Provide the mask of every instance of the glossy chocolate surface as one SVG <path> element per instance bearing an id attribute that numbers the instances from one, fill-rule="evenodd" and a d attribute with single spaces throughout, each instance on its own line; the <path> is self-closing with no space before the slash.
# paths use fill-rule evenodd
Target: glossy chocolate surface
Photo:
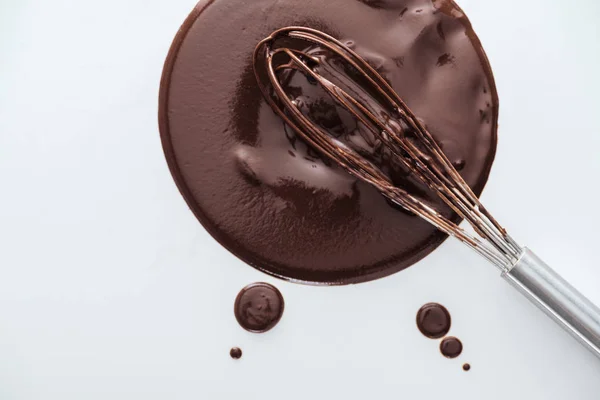
<path id="1" fill-rule="evenodd" d="M 243 353 L 241 349 L 237 347 L 235 347 L 230 350 L 230 357 L 234 359 L 239 359 L 241 358 Z"/>
<path id="2" fill-rule="evenodd" d="M 284 300 L 282 295 L 278 289 L 267 283 L 254 283 L 242 289 L 235 300 L 234 309 L 235 316 L 239 324 L 245 329 L 251 332 L 262 333 L 270 330 L 278 323 L 282 316 L 284 309 Z"/>
<path id="3" fill-rule="evenodd" d="M 290 25 L 304 25 L 322 30 L 352 44 L 357 52 L 376 66 L 425 124 L 477 194 L 483 189 L 495 155 L 498 103 L 493 77 L 483 50 L 466 17 L 451 1 L 412 0 L 303 0 L 252 0 L 214 0 L 201 2 L 184 24 L 176 38 L 166 63 L 161 86 L 160 105 L 160 124 L 163 146 L 175 181 L 191 209 L 206 228 L 223 246 L 251 265 L 275 276 L 308 283 L 343 284 L 365 281 L 388 275 L 408 267 L 432 252 L 446 237 L 422 220 L 391 205 L 373 188 L 354 179 L 338 168 L 320 159 L 288 130 L 264 101 L 255 81 L 251 57 L 255 44 L 278 28 Z M 336 129 L 340 122 L 317 98 L 312 98 L 309 105 Z M 427 192 L 414 188 L 419 196 L 429 200 L 448 216 L 453 215 Z M 306 90 L 306 83 L 297 83 L 298 90 Z"/>
<path id="4" fill-rule="evenodd" d="M 427 337 L 430 338 L 435 339 L 444 337 L 449 331 L 451 326 L 451 317 L 447 309 L 442 305 L 435 303 L 428 303 L 419 309 L 416 319 L 418 329 Z"/>
<path id="5" fill-rule="evenodd" d="M 454 337 L 448 337 L 444 338 L 440 344 L 440 350 L 443 355 L 448 358 L 455 358 L 459 356 L 463 351 L 463 347 L 462 343 L 458 338 Z"/>

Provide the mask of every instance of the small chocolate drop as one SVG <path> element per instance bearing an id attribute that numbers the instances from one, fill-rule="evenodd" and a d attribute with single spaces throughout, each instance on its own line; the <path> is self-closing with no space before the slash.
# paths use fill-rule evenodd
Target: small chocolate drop
<path id="1" fill-rule="evenodd" d="M 440 350 L 443 355 L 448 358 L 455 358 L 459 356 L 462 352 L 463 348 L 462 342 L 458 338 L 452 337 L 444 338 L 440 345 Z"/>
<path id="2" fill-rule="evenodd" d="M 242 351 L 241 349 L 237 347 L 233 347 L 230 351 L 230 354 L 231 358 L 236 359 L 240 359 L 242 356 Z"/>
<path id="3" fill-rule="evenodd" d="M 443 337 L 449 332 L 451 324 L 451 318 L 447 309 L 442 305 L 435 303 L 427 303 L 418 311 L 416 321 L 419 329 L 427 338 L 437 339 Z"/>
<path id="4" fill-rule="evenodd" d="M 234 310 L 236 319 L 241 326 L 248 331 L 256 333 L 261 333 L 266 332 L 273 328 L 280 320 L 284 310 L 284 300 L 282 295 L 278 289 L 267 283 L 253 283 L 242 289 L 235 300 Z"/>
<path id="5" fill-rule="evenodd" d="M 451 55 L 447 53 L 444 53 L 439 57 L 437 63 L 435 64 L 439 67 L 444 66 L 448 64 L 452 64 L 453 63 L 455 58 Z"/>
<path id="6" fill-rule="evenodd" d="M 463 368 L 464 371 L 469 371 L 471 368 L 470 364 L 466 363 L 465 363 L 462 368 Z"/>

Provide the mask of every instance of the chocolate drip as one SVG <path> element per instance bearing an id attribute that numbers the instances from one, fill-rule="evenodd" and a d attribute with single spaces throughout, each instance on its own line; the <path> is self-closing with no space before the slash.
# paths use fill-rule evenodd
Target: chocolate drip
<path id="1" fill-rule="evenodd" d="M 448 358 L 455 358 L 459 356 L 462 352 L 463 348 L 462 342 L 458 339 L 454 337 L 448 337 L 444 338 L 440 344 L 440 350 L 443 355 Z"/>
<path id="2" fill-rule="evenodd" d="M 239 359 L 242 357 L 242 353 L 243 354 L 241 349 L 237 347 L 235 347 L 230 350 L 230 357 L 234 359 Z"/>
<path id="3" fill-rule="evenodd" d="M 269 331 L 278 323 L 282 316 L 284 309 L 284 300 L 282 295 L 278 289 L 267 283 L 254 283 L 242 289 L 235 300 L 234 310 L 235 316 L 239 324 L 245 329 L 251 332 L 257 333 L 261 333 Z"/>
<path id="4" fill-rule="evenodd" d="M 451 325 L 451 318 L 447 309 L 442 305 L 435 303 L 427 303 L 418 311 L 416 320 L 418 329 L 427 337 L 430 338 L 435 339 L 443 337 L 449 332 Z"/>

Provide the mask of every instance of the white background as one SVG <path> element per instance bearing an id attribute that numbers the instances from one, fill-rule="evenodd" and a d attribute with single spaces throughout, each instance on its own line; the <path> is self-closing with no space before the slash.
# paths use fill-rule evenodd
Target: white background
<path id="1" fill-rule="evenodd" d="M 501 280 L 497 271 L 452 239 L 420 264 L 386 279 L 355 286 L 328 288 L 300 286 L 272 279 L 248 267 L 214 242 L 192 215 L 174 185 L 163 157 L 157 126 L 157 96 L 162 63 L 176 31 L 194 4 L 194 0 L 38 0 L 0 0 L 0 400 L 233 399 L 245 394 L 251 399 L 461 399 L 596 400 L 600 398 L 600 362 Z M 600 145 L 599 2 L 595 0 L 461 0 L 493 63 L 501 99 L 499 153 L 482 200 L 519 240 L 528 245 L 596 303 L 600 303 L 600 266 L 598 260 Z M 273 281 L 285 295 L 287 311 L 277 328 L 263 336 L 247 333 L 236 324 L 231 307 L 239 288 L 254 281 Z M 453 318 L 452 334 L 462 339 L 466 349 L 458 360 L 445 360 L 437 350 L 438 342 L 424 338 L 413 323 L 420 305 L 434 300 L 448 306 Z M 227 353 L 232 345 L 244 349 L 242 361 L 232 361 Z M 464 361 L 472 364 L 470 373 L 461 370 Z"/>

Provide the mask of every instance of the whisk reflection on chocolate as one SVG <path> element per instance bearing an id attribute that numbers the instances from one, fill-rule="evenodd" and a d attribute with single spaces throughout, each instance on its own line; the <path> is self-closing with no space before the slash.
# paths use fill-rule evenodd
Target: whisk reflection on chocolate
<path id="1" fill-rule="evenodd" d="M 355 177 L 374 186 L 382 195 L 464 243 L 502 270 L 502 275 L 596 354 L 600 357 L 600 310 L 558 275 L 531 251 L 518 245 L 485 208 L 455 168 L 421 121 L 417 118 L 391 86 L 369 63 L 342 42 L 320 31 L 303 27 L 287 27 L 276 31 L 257 45 L 254 55 L 254 68 L 258 84 L 267 102 L 289 127 L 325 157 L 334 161 Z M 301 109 L 299 101 L 285 91 L 285 82 L 290 73 L 300 73 L 324 90 L 340 109 L 359 122 L 362 140 L 374 148 L 383 148 L 414 177 L 432 191 L 452 210 L 471 225 L 472 232 L 468 232 L 412 193 L 394 184 L 388 175 L 371 160 L 361 147 L 333 135 L 329 130 L 318 124 Z M 333 67 L 340 74 L 326 74 Z"/>

